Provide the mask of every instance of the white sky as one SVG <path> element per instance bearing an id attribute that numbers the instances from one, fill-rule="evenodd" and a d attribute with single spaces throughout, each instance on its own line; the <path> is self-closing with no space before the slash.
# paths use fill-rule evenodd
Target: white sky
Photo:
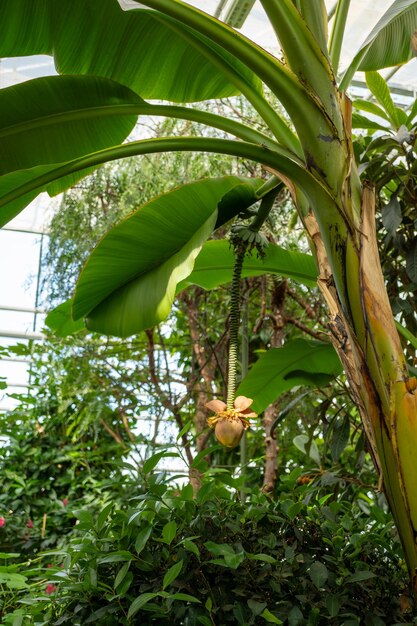
<path id="1" fill-rule="evenodd" d="M 34 331 L 38 334 L 42 327 L 44 315 L 36 315 L 36 326 L 34 313 L 25 311 L 7 310 L 15 308 L 20 309 L 35 309 L 41 238 L 40 233 L 45 231 L 50 212 L 59 200 L 51 200 L 47 194 L 42 194 L 38 198 L 4 228 L 0 230 L 0 266 L 2 270 L 0 274 L 0 345 L 8 346 L 25 340 L 12 337 L 13 333 L 20 335 L 31 335 Z M 14 386 L 28 383 L 27 366 L 25 362 L 19 361 L 0 360 L 0 376 L 5 378 L 9 386 L 6 391 L 0 391 L 0 410 L 10 408 L 16 404 L 15 400 L 8 397 L 8 393 L 23 392 L 23 388 Z"/>

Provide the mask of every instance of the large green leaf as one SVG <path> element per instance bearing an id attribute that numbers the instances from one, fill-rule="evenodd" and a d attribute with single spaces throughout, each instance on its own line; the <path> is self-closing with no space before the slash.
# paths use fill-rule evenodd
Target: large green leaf
<path id="1" fill-rule="evenodd" d="M 389 128 L 388 126 L 384 126 L 375 121 L 368 118 L 357 113 L 353 112 L 352 115 L 352 128 L 357 129 L 362 129 L 381 130 L 386 132 Z"/>
<path id="2" fill-rule="evenodd" d="M 127 110 L 132 111 L 140 109 L 143 102 L 139 96 L 127 88 L 111 80 L 87 76 L 55 76 L 38 79 L 0 90 L 0 139 L 1 143 L 0 162 L 0 188 L 1 205 L 0 226 L 4 225 L 46 188 L 55 194 L 72 185 L 91 169 L 82 169 L 60 179 L 52 186 L 41 184 L 20 195 L 19 188 L 58 168 L 59 164 L 118 144 L 125 139 L 134 127 L 138 116 L 134 113 L 126 114 Z M 13 197 L 3 202 L 10 192 Z"/>
<path id="3" fill-rule="evenodd" d="M 306 386 L 319 387 L 328 384 L 333 378 L 341 373 L 342 369 L 338 356 L 331 344 L 313 340 L 296 339 L 288 342 L 281 348 L 271 349 L 260 356 L 238 388 L 237 395 L 244 395 L 253 399 L 253 408 L 256 412 L 260 413 L 280 395 L 285 391 L 297 386 Z"/>
<path id="4" fill-rule="evenodd" d="M 395 106 L 387 83 L 378 72 L 366 72 L 366 83 L 368 88 L 379 103 L 383 108 L 386 113 L 389 120 L 396 130 L 400 125 L 400 121 L 397 108 Z"/>
<path id="5" fill-rule="evenodd" d="M 417 28 L 417 0 L 396 0 L 382 17 L 374 28 L 361 47 L 361 50 L 366 49 L 366 53 L 362 59 L 358 69 L 362 71 L 376 70 L 402 64 L 411 59 L 415 54 L 411 45 L 413 36 Z"/>
<path id="6" fill-rule="evenodd" d="M 261 258 L 257 255 L 253 255 L 246 258 L 242 272 L 242 277 L 276 274 L 288 277 L 308 286 L 315 286 L 317 279 L 317 272 L 314 260 L 311 255 L 294 251 L 289 251 L 270 243 L 266 251 L 265 257 Z M 209 290 L 231 281 L 234 261 L 234 256 L 228 241 L 224 240 L 207 241 L 203 246 L 195 261 L 193 270 L 189 276 L 177 284 L 177 293 L 191 285 L 197 285 Z M 45 323 L 59 336 L 67 336 L 85 328 L 83 320 L 73 321 L 70 312 L 70 301 L 66 301 L 48 314 Z M 219 207 L 224 207 L 224 198 Z M 247 188 L 248 194 L 251 188 Z"/>
<path id="7" fill-rule="evenodd" d="M 373 102 L 365 100 L 354 100 L 353 103 L 354 108 L 363 111 L 367 112 L 371 114 L 389 122 L 389 118 L 387 114 L 380 106 Z"/>
<path id="8" fill-rule="evenodd" d="M 94 168 L 108 161 L 144 154 L 174 151 L 198 151 L 222 153 L 254 160 L 278 169 L 286 175 L 290 175 L 301 186 L 305 185 L 306 193 L 311 192 L 323 202 L 333 202 L 326 190 L 297 162 L 293 160 L 292 155 L 288 150 L 279 146 L 274 150 L 267 150 L 262 146 L 247 142 L 207 137 L 170 137 L 135 141 L 96 151 L 66 162 L 53 165 L 37 166 L 29 169 L 15 171 L 0 177 L 0 226 L 8 221 L 42 191 L 48 191 L 52 196 L 67 186 L 68 179 L 72 175 L 81 176 L 90 168 Z M 237 213 L 232 211 L 229 219 Z"/>
<path id="9" fill-rule="evenodd" d="M 111 80 L 89 76 L 53 76 L 32 80 L 0 90 L 0 175 L 31 167 L 68 161 L 88 153 L 93 152 L 121 143 L 133 129 L 137 120 L 137 114 L 125 115 L 127 107 L 131 112 L 143 102 L 139 96 L 126 87 Z"/>
<path id="10" fill-rule="evenodd" d="M 46 189 L 46 185 L 40 185 L 30 189 L 29 191 L 24 191 L 25 185 L 52 171 L 57 166 L 49 165 L 31 168 L 26 170 L 19 170 L 0 177 L 0 228 L 8 222 L 14 217 L 43 191 Z"/>
<path id="11" fill-rule="evenodd" d="M 116 0 L 2 0 L 0 4 L 0 22 L 2 26 L 2 36 L 0 42 L 0 56 L 7 57 L 47 54 L 53 55 L 58 73 L 66 74 L 87 74 L 110 78 L 131 88 L 144 98 L 168 100 L 178 102 L 195 101 L 234 95 L 239 92 L 204 53 L 205 46 L 231 66 L 232 71 L 260 90 L 260 82 L 240 61 L 178 22 L 153 11 L 143 11 L 123 12 Z"/>
<path id="12" fill-rule="evenodd" d="M 254 202 L 256 189 L 263 183 L 259 180 L 248 180 L 235 177 L 226 177 L 217 179 L 209 179 L 186 185 L 150 201 L 110 231 L 100 242 L 88 259 L 78 281 L 72 309 L 73 320 L 86 317 L 87 328 L 106 334 L 126 336 L 139 332 L 165 319 L 169 313 L 175 294 L 177 283 L 185 278 L 192 271 L 195 258 L 218 221 L 218 214 L 225 210 L 229 217 L 233 197 L 235 202 L 235 212 Z"/>
<path id="13" fill-rule="evenodd" d="M 286 250 L 278 246 L 270 244 L 266 250 L 265 256 L 261 258 L 255 253 L 245 258 L 242 271 L 242 277 L 257 276 L 268 274 L 277 274 L 291 278 L 309 286 L 315 286 L 317 279 L 317 270 L 313 257 L 308 254 Z M 223 240 L 206 242 L 203 247 L 195 262 L 193 271 L 187 278 L 178 285 L 177 292 L 190 285 L 194 284 L 209 290 L 231 281 L 234 262 L 234 254 L 229 242 Z"/>
<path id="14" fill-rule="evenodd" d="M 66 337 L 74 334 L 85 328 L 84 321 L 82 320 L 73 321 L 71 317 L 71 300 L 67 300 L 51 311 L 45 318 L 45 324 L 54 331 L 57 336 L 62 337 Z"/>
<path id="15" fill-rule="evenodd" d="M 405 63 L 413 57 L 412 39 L 417 27 L 417 0 L 395 0 L 372 30 L 360 48 L 346 71 L 341 84 L 341 89 L 346 89 L 354 73 L 358 69 L 362 71 L 373 71 Z"/>

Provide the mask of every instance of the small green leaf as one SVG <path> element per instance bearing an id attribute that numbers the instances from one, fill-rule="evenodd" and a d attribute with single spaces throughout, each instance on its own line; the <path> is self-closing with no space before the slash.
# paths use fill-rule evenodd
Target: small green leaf
<path id="1" fill-rule="evenodd" d="M 80 522 L 78 528 L 89 529 L 95 528 L 94 527 L 94 520 L 92 515 L 91 512 L 80 509 L 73 512 L 79 521 Z"/>
<path id="2" fill-rule="evenodd" d="M 149 527 L 142 529 L 138 534 L 135 543 L 135 549 L 138 555 L 143 550 L 152 533 L 153 528 L 154 527 L 150 526 Z"/>
<path id="3" fill-rule="evenodd" d="M 247 622 L 247 618 L 244 610 L 241 604 L 242 603 L 238 603 L 234 605 L 233 610 L 233 615 L 236 621 L 239 625 L 240 626 L 246 626 Z"/>
<path id="4" fill-rule="evenodd" d="M 410 243 L 406 255 L 406 270 L 409 277 L 413 282 L 417 282 L 417 238 L 414 238 Z"/>
<path id="5" fill-rule="evenodd" d="M 256 554 L 252 554 L 246 553 L 247 558 L 251 560 L 256 560 L 272 564 L 274 564 L 278 561 L 275 558 L 269 555 L 261 553 Z"/>
<path id="6" fill-rule="evenodd" d="M 204 461 L 205 457 L 211 454 L 220 450 L 221 450 L 221 446 L 218 444 L 216 444 L 199 452 L 194 459 L 192 464 L 191 467 L 196 469 L 201 462 L 202 461 Z"/>
<path id="7" fill-rule="evenodd" d="M 388 127 L 387 126 L 377 122 L 374 120 L 360 114 L 354 112 L 352 115 L 352 128 L 357 129 L 362 129 L 381 130 L 386 132 Z"/>
<path id="8" fill-rule="evenodd" d="M 180 573 L 182 569 L 183 564 L 183 560 L 180 560 L 180 561 L 171 567 L 164 575 L 162 588 L 165 589 L 177 578 Z"/>
<path id="9" fill-rule="evenodd" d="M 319 451 L 317 446 L 313 439 L 304 434 L 294 437 L 293 442 L 298 449 L 304 453 L 309 455 L 315 462 L 320 468 L 321 462 Z"/>
<path id="10" fill-rule="evenodd" d="M 260 616 L 264 618 L 268 623 L 271 623 L 281 625 L 284 623 L 274 615 L 266 608 L 263 611 Z"/>
<path id="11" fill-rule="evenodd" d="M 248 606 L 254 615 L 257 616 L 261 614 L 262 612 L 266 607 L 266 603 L 264 602 L 259 602 L 252 599 L 248 599 L 247 602 Z"/>
<path id="12" fill-rule="evenodd" d="M 193 500 L 194 496 L 194 493 L 193 488 L 191 484 L 186 484 L 181 490 L 181 497 L 185 500 Z"/>
<path id="13" fill-rule="evenodd" d="M 301 502 L 295 502 L 289 506 L 286 512 L 288 517 L 292 520 L 294 520 L 297 515 L 301 512 L 304 506 L 305 505 Z M 288 547 L 285 551 L 290 550 L 293 552 L 293 548 Z M 287 553 L 285 558 L 289 558 L 287 555 Z"/>
<path id="14" fill-rule="evenodd" d="M 392 99 L 389 88 L 386 82 L 378 72 L 372 72 L 366 72 L 365 76 L 368 88 L 385 111 L 393 126 L 397 129 L 400 125 L 396 108 Z"/>
<path id="15" fill-rule="evenodd" d="M 382 207 L 381 214 L 383 224 L 390 238 L 394 237 L 397 232 L 398 228 L 402 222 L 403 218 L 402 214 L 401 207 L 398 200 L 397 195 L 393 194 L 388 204 L 387 204 Z"/>
<path id="16" fill-rule="evenodd" d="M 389 123 L 389 118 L 386 112 L 379 105 L 374 102 L 366 100 L 360 99 L 362 100 L 357 100 L 353 101 L 353 106 L 360 111 L 364 111 L 380 118 Z M 382 128 L 387 131 L 391 126 L 387 125 Z"/>
<path id="17" fill-rule="evenodd" d="M 346 414 L 342 417 L 338 416 L 336 419 L 333 426 L 331 442 L 330 445 L 331 455 L 334 462 L 338 461 L 349 440 L 350 428 L 350 421 L 349 416 L 350 415 Z"/>
<path id="18" fill-rule="evenodd" d="M 357 570 L 352 574 L 345 579 L 345 582 L 348 583 L 354 582 L 358 582 L 370 579 L 375 577 L 374 573 L 368 570 Z"/>
<path id="19" fill-rule="evenodd" d="M 167 522 L 163 528 L 162 532 L 162 536 L 163 542 L 169 545 L 170 545 L 173 539 L 175 538 L 177 530 L 177 525 L 175 521 L 169 521 L 171 522 Z"/>
<path id="20" fill-rule="evenodd" d="M 102 528 L 114 505 L 112 501 L 111 503 L 107 504 L 100 513 L 98 517 L 97 524 L 97 530 L 100 532 Z"/>
<path id="21" fill-rule="evenodd" d="M 147 603 L 154 598 L 159 595 L 156 593 L 143 593 L 134 600 L 130 606 L 128 612 L 128 616 L 127 614 L 128 619 L 132 617 Z"/>
<path id="22" fill-rule="evenodd" d="M 189 432 L 193 425 L 193 421 L 192 420 L 188 420 L 185 424 L 184 426 L 179 432 L 176 438 L 176 441 L 180 441 L 184 434 L 185 434 Z"/>
<path id="23" fill-rule="evenodd" d="M 0 583 L 4 584 L 10 589 L 23 589 L 28 587 L 27 581 L 27 577 L 20 574 L 14 573 L 0 572 Z"/>
<path id="24" fill-rule="evenodd" d="M 116 576 L 114 583 L 114 588 L 117 589 L 117 588 L 123 581 L 129 569 L 131 561 L 128 561 L 122 566 Z"/>
<path id="25" fill-rule="evenodd" d="M 416 99 L 409 113 L 406 121 L 406 125 L 408 125 L 412 123 L 417 115 L 417 99 Z"/>
<path id="26" fill-rule="evenodd" d="M 243 561 L 245 559 L 245 555 L 242 553 L 236 553 L 229 555 L 225 555 L 223 559 L 213 559 L 208 562 L 219 565 L 223 567 L 233 569 L 237 569 Z"/>
<path id="27" fill-rule="evenodd" d="M 192 541 L 186 538 L 183 542 L 184 548 L 188 551 L 192 553 L 199 559 L 200 559 L 200 552 L 196 544 Z"/>
<path id="28" fill-rule="evenodd" d="M 288 615 L 288 622 L 289 626 L 302 626 L 300 625 L 304 623 L 304 617 L 301 611 L 297 606 L 293 606 Z"/>
<path id="29" fill-rule="evenodd" d="M 126 561 L 132 560 L 133 556 L 129 551 L 116 551 L 110 553 L 103 557 L 98 558 L 97 561 L 98 564 L 111 563 Z"/>
<path id="30" fill-rule="evenodd" d="M 310 577 L 315 586 L 319 589 L 323 587 L 328 578 L 328 571 L 325 565 L 319 561 L 315 561 L 311 566 L 309 572 Z"/>
<path id="31" fill-rule="evenodd" d="M 103 606 L 96 610 L 88 616 L 84 623 L 87 624 L 96 623 L 102 620 L 103 617 L 108 616 L 109 612 L 109 607 L 107 606 Z"/>
<path id="32" fill-rule="evenodd" d="M 185 601 L 186 602 L 201 603 L 201 601 L 197 598 L 188 594 L 180 593 L 176 593 L 174 594 L 168 594 L 167 596 L 169 599 Z"/>
<path id="33" fill-rule="evenodd" d="M 335 594 L 330 594 L 326 596 L 326 607 L 329 613 L 330 617 L 334 617 L 338 615 L 341 605 L 341 597 Z"/>
<path id="34" fill-rule="evenodd" d="M 20 555 L 20 553 L 13 553 L 7 552 L 9 553 L 4 552 L 0 552 L 0 559 L 14 559 L 19 557 Z"/>
<path id="35" fill-rule="evenodd" d="M 89 577 L 89 581 L 92 588 L 96 588 L 97 586 L 97 571 L 95 568 L 91 568 L 91 566 L 88 571 Z"/>
<path id="36" fill-rule="evenodd" d="M 165 457 L 178 457 L 178 454 L 174 453 L 170 453 L 165 450 L 153 455 L 145 461 L 143 465 L 142 470 L 144 474 L 150 473 L 156 466 L 160 460 Z"/>
<path id="37" fill-rule="evenodd" d="M 203 543 L 207 550 L 218 556 L 223 556 L 233 554 L 235 554 L 234 550 L 232 546 L 228 544 L 220 544 L 210 541 Z"/>

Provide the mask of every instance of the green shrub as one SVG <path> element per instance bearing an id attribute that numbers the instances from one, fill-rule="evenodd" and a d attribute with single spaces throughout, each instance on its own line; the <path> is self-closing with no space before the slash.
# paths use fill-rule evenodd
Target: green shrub
<path id="1" fill-rule="evenodd" d="M 319 499 L 309 485 L 297 486 L 298 469 L 280 482 L 281 496 L 277 503 L 261 493 L 249 494 L 245 504 L 236 497 L 240 482 L 226 474 L 206 481 L 195 500 L 189 484 L 178 491 L 169 488 L 162 475 L 147 475 L 145 494 L 131 500 L 128 508 L 107 504 L 96 518 L 87 510 L 79 510 L 77 529 L 85 534 L 71 541 L 63 556 L 65 568 L 52 571 L 49 581 L 57 590 L 43 601 L 42 622 L 29 615 L 39 612 L 39 598 L 25 597 L 25 608 L 19 611 L 28 624 L 96 624 L 113 626 L 117 624 L 171 624 L 219 626 L 285 623 L 289 626 L 323 624 L 353 626 L 358 623 L 373 626 L 400 623 L 413 623 L 406 594 L 407 576 L 390 516 L 370 502 L 361 507 L 346 501 L 337 501 L 332 493 Z"/>

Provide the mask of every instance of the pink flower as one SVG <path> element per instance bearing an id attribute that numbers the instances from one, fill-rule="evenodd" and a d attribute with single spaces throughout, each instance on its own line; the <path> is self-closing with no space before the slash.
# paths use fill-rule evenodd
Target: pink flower
<path id="1" fill-rule="evenodd" d="M 237 446 L 244 432 L 249 426 L 249 417 L 257 417 L 257 414 L 249 408 L 253 402 L 253 400 L 244 396 L 239 396 L 235 399 L 233 408 L 228 409 L 226 404 L 222 401 L 218 400 L 213 400 L 204 405 L 209 409 L 217 413 L 207 420 L 208 425 L 215 430 L 216 439 L 224 446 L 230 448 Z"/>
<path id="2" fill-rule="evenodd" d="M 65 498 L 62 501 L 63 505 L 66 506 L 69 504 L 69 499 Z"/>
<path id="3" fill-rule="evenodd" d="M 30 519 L 29 518 L 26 524 L 27 528 L 33 528 L 34 525 L 32 520 Z"/>
<path id="4" fill-rule="evenodd" d="M 52 563 L 48 563 L 47 566 L 47 568 L 52 568 L 53 566 L 53 564 Z"/>
<path id="5" fill-rule="evenodd" d="M 4 527 L 6 524 L 6 519 L 4 517 L 0 517 L 0 527 Z"/>
<path id="6" fill-rule="evenodd" d="M 46 586 L 45 591 L 49 596 L 57 590 L 57 588 L 54 584 L 50 583 Z"/>

